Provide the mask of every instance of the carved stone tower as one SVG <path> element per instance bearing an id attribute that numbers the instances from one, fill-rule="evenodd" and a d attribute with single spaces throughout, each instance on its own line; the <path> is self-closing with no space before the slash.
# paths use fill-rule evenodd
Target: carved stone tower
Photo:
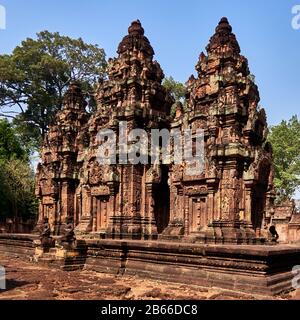
<path id="1" fill-rule="evenodd" d="M 124 238 L 157 238 L 158 229 L 163 224 L 167 227 L 168 221 L 163 221 L 169 209 L 169 203 L 160 198 L 161 187 L 168 200 L 167 169 L 142 163 L 134 165 L 129 162 L 121 163 L 121 150 L 123 143 L 118 137 L 126 138 L 133 129 L 145 129 L 149 136 L 151 128 L 168 128 L 169 114 L 173 101 L 161 83 L 164 76 L 159 64 L 153 60 L 154 52 L 148 40 L 144 35 L 144 30 L 139 21 L 134 21 L 128 29 L 128 35 L 124 37 L 118 48 L 118 58 L 108 60 L 108 80 L 99 83 L 95 96 L 97 103 L 97 110 L 90 119 L 86 127 L 79 136 L 80 141 L 88 140 L 88 147 L 83 145 L 77 159 L 78 163 L 82 162 L 80 178 L 80 183 L 76 191 L 78 208 L 76 220 L 78 224 L 77 232 L 98 234 L 103 237 Z M 98 162 L 97 155 L 99 144 L 97 134 L 105 129 L 112 130 L 116 136 L 116 154 L 117 164 L 105 165 Z M 138 137 L 131 137 L 128 142 L 129 146 L 137 142 Z M 126 126 L 121 130 L 119 126 L 122 121 Z"/>
<path id="2" fill-rule="evenodd" d="M 75 189 L 78 182 L 77 175 L 78 169 L 77 162 L 77 154 L 78 150 L 76 142 L 76 137 L 88 120 L 88 116 L 85 110 L 86 104 L 79 83 L 72 82 L 64 97 L 62 111 L 58 112 L 54 122 L 51 126 L 43 144 L 41 155 L 41 162 L 38 166 L 37 171 L 36 194 L 39 199 L 39 217 L 38 224 L 42 223 L 44 218 L 48 218 L 54 234 L 59 234 L 62 224 L 64 224 L 67 217 L 73 217 L 75 213 L 74 203 Z"/>
<path id="3" fill-rule="evenodd" d="M 240 54 L 240 47 L 226 18 L 222 18 L 208 44 L 206 54 L 201 53 L 196 68 L 199 77 L 191 76 L 187 83 L 187 106 L 177 103 L 174 118 L 170 117 L 170 109 L 174 101 L 161 83 L 164 76 L 159 64 L 153 60 L 154 52 L 139 21 L 134 21 L 118 47 L 118 57 L 108 60 L 108 79 L 99 81 L 95 96 L 98 108 L 90 117 L 86 112 L 84 99 L 78 84 L 72 83 L 64 98 L 64 108 L 57 115 L 55 124 L 51 126 L 42 150 L 42 161 L 38 168 L 36 193 L 40 200 L 39 223 L 47 216 L 53 232 L 58 235 L 66 217 L 73 217 L 77 235 L 100 238 L 158 239 L 211 243 L 262 243 L 265 239 L 265 233 L 273 212 L 273 174 L 271 146 L 266 142 L 267 128 L 265 111 L 259 107 L 259 92 L 249 71 L 247 59 Z M 204 133 L 205 159 L 204 171 L 190 176 L 186 163 L 165 165 L 158 163 L 151 165 L 149 159 L 151 129 L 172 129 L 182 131 L 190 128 L 195 136 L 196 129 L 202 129 Z M 105 163 L 99 158 L 99 151 L 110 139 L 106 135 L 106 140 L 100 135 L 104 133 L 113 137 L 112 158 L 115 162 Z M 142 133 L 138 129 L 144 130 L 148 143 L 136 149 Z M 130 151 L 127 159 L 126 147 Z M 138 160 L 135 165 L 131 159 Z"/>
<path id="4" fill-rule="evenodd" d="M 263 241 L 263 228 L 268 222 L 271 212 L 273 195 L 272 154 L 270 145 L 266 141 L 267 128 L 265 110 L 259 108 L 259 92 L 249 71 L 247 59 L 241 55 L 239 45 L 226 18 L 222 18 L 216 29 L 216 33 L 211 38 L 207 48 L 207 54 L 201 53 L 196 67 L 198 78 L 191 77 L 188 82 L 188 109 L 185 116 L 179 112 L 171 126 L 180 128 L 203 129 L 205 133 L 205 151 L 206 163 L 204 172 L 196 176 L 190 176 L 186 174 L 186 167 L 177 165 L 171 168 L 171 220 L 169 226 L 164 233 L 164 238 L 171 239 L 184 237 L 189 241 L 194 241 L 218 243 L 250 243 Z"/>

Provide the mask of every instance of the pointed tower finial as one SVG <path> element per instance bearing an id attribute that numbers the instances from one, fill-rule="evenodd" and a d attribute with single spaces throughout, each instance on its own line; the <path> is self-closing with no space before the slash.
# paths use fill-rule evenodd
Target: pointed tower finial
<path id="1" fill-rule="evenodd" d="M 232 32 L 232 28 L 228 21 L 227 17 L 222 17 L 217 27 L 216 28 L 216 32 L 219 33 L 221 32 L 228 33 L 228 34 Z"/>
<path id="2" fill-rule="evenodd" d="M 136 19 L 138 20 L 132 22 L 130 27 L 128 29 L 128 34 L 131 35 L 139 35 L 143 36 L 144 34 L 144 30 L 141 24 L 140 20 Z"/>
<path id="3" fill-rule="evenodd" d="M 63 99 L 64 109 L 71 108 L 79 109 L 83 109 L 84 110 L 86 106 L 86 102 L 83 95 L 80 82 L 76 80 L 71 80 L 68 88 L 65 94 Z"/>
<path id="4" fill-rule="evenodd" d="M 153 57 L 154 53 L 154 51 L 147 37 L 144 36 L 144 30 L 139 20 L 134 20 L 131 24 L 128 29 L 128 35 L 124 37 L 120 44 L 119 45 L 117 52 L 119 54 L 125 53 L 127 51 L 133 51 L 133 49 L 137 49 L 138 51 L 142 51 L 147 55 L 151 57 Z"/>
<path id="5" fill-rule="evenodd" d="M 240 48 L 235 36 L 232 32 L 232 28 L 228 21 L 227 17 L 222 17 L 215 30 L 215 34 L 211 37 L 209 44 L 206 49 L 208 53 L 214 52 L 217 53 L 223 53 L 229 50 L 230 50 L 235 53 L 239 54 L 240 52 Z"/>

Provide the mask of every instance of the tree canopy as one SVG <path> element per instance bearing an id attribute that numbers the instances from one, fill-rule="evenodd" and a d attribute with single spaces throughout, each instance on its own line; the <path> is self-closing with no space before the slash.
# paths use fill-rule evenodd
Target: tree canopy
<path id="1" fill-rule="evenodd" d="M 184 102 L 186 90 L 186 86 L 184 84 L 177 81 L 171 76 L 170 77 L 166 77 L 163 81 L 163 85 L 171 94 L 175 101 L 179 101 Z"/>
<path id="2" fill-rule="evenodd" d="M 0 218 L 14 218 L 18 217 L 27 218 L 34 216 L 36 212 L 36 200 L 34 194 L 34 174 L 31 166 L 30 168 L 28 151 L 22 147 L 19 136 L 13 126 L 6 120 L 0 120 L 0 202 Z"/>
<path id="3" fill-rule="evenodd" d="M 294 194 L 300 184 L 300 123 L 297 116 L 293 116 L 289 121 L 282 121 L 279 125 L 271 127 L 268 139 L 272 145 L 274 158 L 275 178 L 275 184 L 278 194 L 278 201 L 291 198 Z"/>
<path id="4" fill-rule="evenodd" d="M 62 108 L 62 98 L 71 80 L 77 80 L 81 82 L 90 107 L 95 106 L 90 94 L 97 78 L 105 76 L 106 63 L 104 50 L 95 45 L 85 43 L 81 38 L 75 39 L 65 36 L 61 36 L 58 32 L 52 33 L 44 31 L 37 34 L 37 39 L 28 38 L 13 50 L 12 55 L 0 55 L 0 116 L 12 118 L 20 134 L 23 135 L 23 142 L 31 146 L 38 146 L 41 140 L 45 135 L 52 120 L 57 111 Z"/>
<path id="5" fill-rule="evenodd" d="M 0 160 L 9 160 L 13 158 L 17 159 L 28 160 L 28 155 L 26 151 L 21 145 L 19 138 L 17 136 L 15 131 L 12 126 L 6 119 L 2 121 L 0 118 Z"/>

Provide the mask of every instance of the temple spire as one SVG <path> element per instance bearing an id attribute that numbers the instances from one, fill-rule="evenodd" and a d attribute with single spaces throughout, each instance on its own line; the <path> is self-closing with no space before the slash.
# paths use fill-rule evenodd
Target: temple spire
<path id="1" fill-rule="evenodd" d="M 229 33 L 228 34 L 232 32 L 232 28 L 228 21 L 227 17 L 222 17 L 217 27 L 216 28 L 216 33 L 221 33 L 221 32 L 225 33 Z"/>
<path id="2" fill-rule="evenodd" d="M 77 80 L 72 80 L 70 83 L 68 88 L 64 96 L 63 101 L 64 109 L 70 108 L 79 109 L 85 110 L 86 104 L 86 102 L 83 95 L 80 82 L 76 81 Z"/>
<path id="3" fill-rule="evenodd" d="M 129 35 L 133 35 L 134 36 L 139 35 L 143 36 L 144 34 L 144 30 L 141 24 L 140 20 L 137 19 L 136 21 L 133 21 L 128 29 L 128 33 Z"/>
<path id="4" fill-rule="evenodd" d="M 118 54 L 122 54 L 128 51 L 132 51 L 135 49 L 143 52 L 149 56 L 152 57 L 154 56 L 154 51 L 147 37 L 144 36 L 144 30 L 139 20 L 137 20 L 132 22 L 128 29 L 128 35 L 125 36 L 119 45 L 117 52 Z"/>
<path id="5" fill-rule="evenodd" d="M 231 54 L 239 54 L 240 52 L 240 48 L 235 36 L 232 32 L 232 28 L 228 21 L 227 17 L 223 17 L 220 21 L 215 30 L 215 34 L 212 36 L 206 49 L 209 54 L 212 53 L 223 54 L 227 52 Z"/>

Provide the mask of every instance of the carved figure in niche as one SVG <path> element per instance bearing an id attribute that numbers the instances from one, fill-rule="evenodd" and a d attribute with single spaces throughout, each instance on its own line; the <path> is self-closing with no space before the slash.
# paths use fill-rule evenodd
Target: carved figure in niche
<path id="1" fill-rule="evenodd" d="M 138 189 L 136 193 L 136 197 L 135 208 L 138 213 L 139 212 L 141 208 L 141 194 L 139 190 Z"/>
<path id="2" fill-rule="evenodd" d="M 231 87 L 232 88 L 229 88 L 226 92 L 226 104 L 229 105 L 235 105 L 237 102 L 237 98 L 236 94 L 235 89 Z"/>
<path id="3" fill-rule="evenodd" d="M 257 103 L 256 101 L 251 101 L 249 105 L 248 111 L 249 117 L 248 115 L 247 128 L 249 129 L 253 127 L 255 120 L 256 115 Z"/>
<path id="4" fill-rule="evenodd" d="M 219 122 L 217 117 L 213 115 L 209 115 L 207 119 L 208 125 L 210 127 L 215 128 L 213 127 L 218 127 L 219 123 Z"/>
<path id="5" fill-rule="evenodd" d="M 137 77 L 138 73 L 138 68 L 136 64 L 135 64 L 133 65 L 132 65 L 130 73 L 130 76 L 133 78 Z"/>
<path id="6" fill-rule="evenodd" d="M 238 128 L 235 126 L 234 126 L 230 128 L 229 133 L 229 138 L 231 142 L 238 142 L 239 140 Z"/>
<path id="7" fill-rule="evenodd" d="M 135 105 L 136 101 L 136 94 L 137 94 L 135 86 L 131 88 L 130 91 L 129 95 L 130 105 L 133 106 Z"/>
<path id="8" fill-rule="evenodd" d="M 92 161 L 90 165 L 89 176 L 89 180 L 90 184 L 95 185 L 100 184 L 103 180 L 103 171 L 98 162 L 96 161 Z"/>
<path id="9" fill-rule="evenodd" d="M 238 170 L 236 169 L 232 169 L 230 172 L 230 180 L 234 181 L 233 182 L 233 186 L 234 184 L 238 179 Z"/>
<path id="10" fill-rule="evenodd" d="M 218 99 L 218 107 L 221 108 L 225 106 L 226 102 L 226 95 L 224 93 L 220 93 Z"/>
<path id="11" fill-rule="evenodd" d="M 223 197 L 222 202 L 222 206 L 221 204 L 222 211 L 224 215 L 223 216 L 224 218 L 228 218 L 229 208 L 229 199 L 227 194 L 226 193 Z"/>
<path id="12" fill-rule="evenodd" d="M 146 64 L 145 64 L 142 69 L 141 76 L 142 79 L 147 79 L 147 75 L 149 74 L 149 70 Z"/>
<path id="13" fill-rule="evenodd" d="M 218 176 L 217 164 L 217 160 L 215 159 L 211 160 L 213 161 L 208 161 L 208 174 L 207 174 L 209 178 L 217 178 Z"/>

